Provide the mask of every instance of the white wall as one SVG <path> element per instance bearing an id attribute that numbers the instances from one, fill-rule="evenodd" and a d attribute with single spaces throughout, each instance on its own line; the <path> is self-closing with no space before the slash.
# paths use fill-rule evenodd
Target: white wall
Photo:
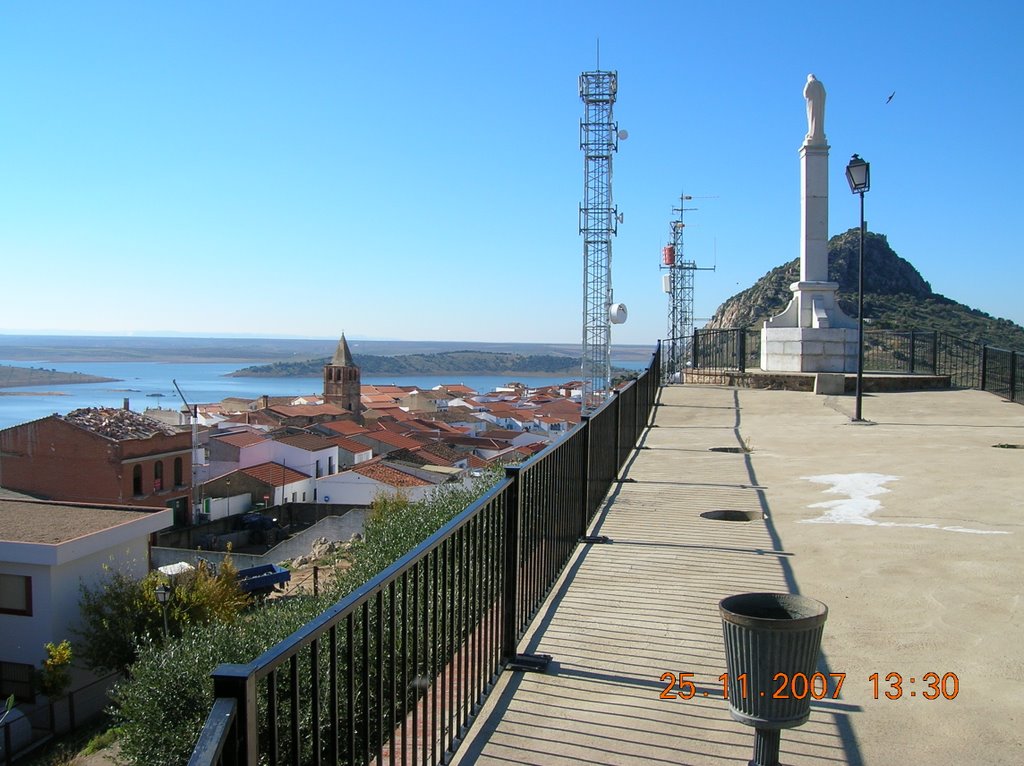
<path id="1" fill-rule="evenodd" d="M 243 493 L 227 498 L 218 498 L 208 497 L 203 499 L 203 511 L 210 514 L 210 521 L 225 518 L 230 515 L 236 515 L 250 511 L 252 505 L 250 493 Z"/>
<path id="2" fill-rule="evenodd" d="M 379 494 L 389 495 L 400 493 L 413 502 L 428 496 L 434 491 L 434 485 L 398 488 L 387 485 L 353 471 L 347 471 L 317 480 L 317 493 L 319 502 L 329 502 L 333 504 L 370 505 Z"/>
<path id="3" fill-rule="evenodd" d="M 105 532 L 109 546 L 96 546 L 91 539 L 105 534 L 100 533 L 57 545 L 27 544 L 6 542 L 0 545 L 0 572 L 32 577 L 32 616 L 0 615 L 0 660 L 38 665 L 45 657 L 44 643 L 69 639 L 75 642 L 70 630 L 80 624 L 80 583 L 92 586 L 108 577 L 108 568 L 141 578 L 148 570 L 148 531 L 145 525 L 136 528 L 134 535 L 126 536 L 122 528 L 133 525 L 123 525 Z M 165 523 L 156 525 L 157 529 L 171 525 L 171 510 L 160 514 L 167 519 Z"/>

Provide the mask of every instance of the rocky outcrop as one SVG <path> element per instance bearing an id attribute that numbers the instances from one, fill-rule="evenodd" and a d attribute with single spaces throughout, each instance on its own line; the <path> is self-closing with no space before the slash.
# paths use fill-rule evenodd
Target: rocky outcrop
<path id="1" fill-rule="evenodd" d="M 913 265 L 892 250 L 885 234 L 869 232 L 865 238 L 865 322 L 875 329 L 936 330 L 964 338 L 1007 348 L 1024 349 L 1024 328 L 1008 320 L 996 318 L 936 293 Z M 789 285 L 799 280 L 799 258 L 768 272 L 751 287 L 731 297 L 721 304 L 705 327 L 718 329 L 743 327 L 760 328 L 765 320 L 782 312 L 793 297 Z M 842 310 L 849 316 L 857 317 L 859 231 L 855 228 L 830 238 L 829 247 L 829 280 L 839 283 L 838 298 Z"/>

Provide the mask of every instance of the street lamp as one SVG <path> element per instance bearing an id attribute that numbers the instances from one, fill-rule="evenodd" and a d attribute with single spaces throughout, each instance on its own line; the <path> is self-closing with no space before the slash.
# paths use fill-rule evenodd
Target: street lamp
<path id="1" fill-rule="evenodd" d="M 156 599 L 161 606 L 163 613 L 163 628 L 165 641 L 169 635 L 167 614 L 168 608 L 168 602 L 171 592 L 170 586 L 165 583 L 162 583 L 155 588 Z"/>
<path id="2" fill-rule="evenodd" d="M 864 280 L 864 246 L 865 232 L 864 209 L 864 195 L 870 188 L 870 164 L 855 153 L 846 167 L 846 176 L 852 193 L 860 195 L 860 227 L 858 277 L 858 356 L 856 386 L 856 397 L 854 421 L 862 421 L 862 387 L 864 352 L 863 318 Z"/>

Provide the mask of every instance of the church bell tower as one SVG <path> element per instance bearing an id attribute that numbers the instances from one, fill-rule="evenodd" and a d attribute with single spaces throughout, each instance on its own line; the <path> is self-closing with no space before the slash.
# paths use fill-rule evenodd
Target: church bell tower
<path id="1" fill-rule="evenodd" d="M 355 365 L 343 332 L 332 359 L 324 368 L 323 396 L 326 402 L 335 404 L 353 413 L 361 421 L 360 378 L 360 369 Z"/>

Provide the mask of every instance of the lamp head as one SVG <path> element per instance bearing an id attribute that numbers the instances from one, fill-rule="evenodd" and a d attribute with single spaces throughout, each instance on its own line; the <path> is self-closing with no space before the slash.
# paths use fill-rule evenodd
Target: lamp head
<path id="1" fill-rule="evenodd" d="M 870 189 L 870 164 L 854 153 L 846 168 L 846 176 L 852 193 L 857 194 L 862 194 Z"/>

